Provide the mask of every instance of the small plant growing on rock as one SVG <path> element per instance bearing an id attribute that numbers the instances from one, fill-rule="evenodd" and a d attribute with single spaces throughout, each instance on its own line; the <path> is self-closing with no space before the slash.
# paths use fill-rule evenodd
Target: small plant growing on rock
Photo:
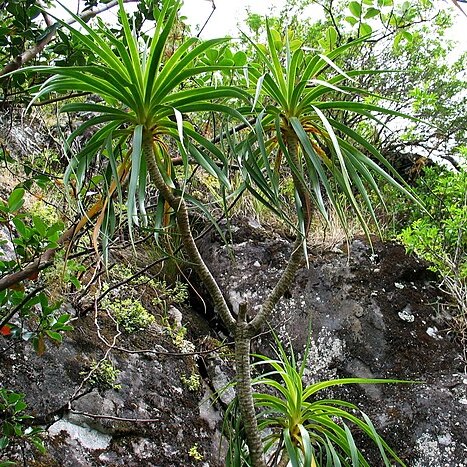
<path id="1" fill-rule="evenodd" d="M 152 300 L 153 305 L 161 307 L 166 311 L 170 305 L 177 304 L 181 304 L 187 300 L 188 296 L 188 290 L 187 285 L 177 280 L 173 286 L 167 285 L 166 281 L 152 281 L 153 288 L 156 292 L 157 296 Z"/>
<path id="2" fill-rule="evenodd" d="M 198 443 L 195 443 L 189 450 L 188 455 L 197 461 L 202 461 L 204 458 L 204 456 L 200 453 Z"/>
<path id="3" fill-rule="evenodd" d="M 120 374 L 120 370 L 117 369 L 110 360 L 105 359 L 97 362 L 94 359 L 91 363 L 89 372 L 82 372 L 79 374 L 89 376 L 87 381 L 90 386 L 102 390 L 113 389 L 117 390 L 121 389 L 121 384 L 115 384 Z"/>
<path id="4" fill-rule="evenodd" d="M 185 338 L 187 331 L 187 327 L 183 326 L 177 324 L 171 325 L 167 322 L 166 327 L 167 331 L 172 340 L 172 342 L 176 348 L 182 352 L 187 353 L 194 352 L 195 348 L 193 343 L 186 339 Z"/>
<path id="5" fill-rule="evenodd" d="M 180 378 L 183 384 L 187 387 L 189 391 L 196 392 L 200 389 L 201 385 L 201 376 L 193 369 L 190 375 L 189 376 L 182 374 Z"/>
<path id="6" fill-rule="evenodd" d="M 29 209 L 29 215 L 39 217 L 48 227 L 55 224 L 61 222 L 61 220 L 55 207 L 45 203 L 44 201 L 36 201 Z"/>
<path id="7" fill-rule="evenodd" d="M 81 289 L 81 283 L 78 277 L 81 273 L 85 271 L 86 267 L 78 261 L 72 259 L 68 259 L 65 261 L 63 254 L 58 254 L 53 266 L 45 271 L 44 276 L 45 280 L 50 284 L 53 285 L 53 289 L 56 294 L 64 293 L 63 292 L 67 285 L 72 284 L 77 289 Z"/>
<path id="8" fill-rule="evenodd" d="M 131 333 L 148 328 L 155 320 L 155 317 L 146 310 L 139 300 L 131 298 L 123 299 L 124 300 L 115 299 L 111 302 L 110 300 L 106 300 L 103 305 L 105 308 L 109 309 L 121 329 L 128 333 Z"/>

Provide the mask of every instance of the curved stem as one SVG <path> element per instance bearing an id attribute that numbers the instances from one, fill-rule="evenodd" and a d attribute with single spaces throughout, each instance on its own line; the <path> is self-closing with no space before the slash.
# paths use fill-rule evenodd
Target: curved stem
<path id="1" fill-rule="evenodd" d="M 154 146 L 151 132 L 146 130 L 143 133 L 142 151 L 145 158 L 150 175 L 153 182 L 163 198 L 175 212 L 179 231 L 184 248 L 196 272 L 212 298 L 215 310 L 219 313 L 226 327 L 233 333 L 235 328 L 235 321 L 228 307 L 224 297 L 217 283 L 202 258 L 196 245 L 190 226 L 187 207 L 185 202 L 182 197 L 175 196 L 171 190 L 164 181 L 156 162 L 154 151 Z"/>
<path id="2" fill-rule="evenodd" d="M 303 239 L 299 235 L 293 244 L 293 250 L 286 267 L 272 292 L 262 305 L 261 309 L 252 321 L 248 325 L 248 330 L 250 337 L 252 337 L 257 334 L 272 312 L 280 299 L 291 285 L 295 277 L 297 271 L 301 265 L 304 257 L 303 245 Z"/>
<path id="3" fill-rule="evenodd" d="M 307 241 L 298 230 L 298 234 L 293 246 L 293 250 L 286 266 L 278 282 L 269 296 L 263 304 L 260 311 L 249 324 L 250 337 L 253 337 L 260 329 L 267 320 L 280 299 L 291 285 L 300 266 L 304 257 L 303 241 Z M 309 192 L 300 179 L 292 172 L 293 182 L 302 203 L 304 220 L 305 237 L 309 230 L 311 222 L 311 202 Z M 298 155 L 299 146 L 298 139 L 293 129 L 290 128 L 285 130 L 284 135 L 285 142 L 290 156 L 298 171 L 300 167 L 299 153 Z"/>

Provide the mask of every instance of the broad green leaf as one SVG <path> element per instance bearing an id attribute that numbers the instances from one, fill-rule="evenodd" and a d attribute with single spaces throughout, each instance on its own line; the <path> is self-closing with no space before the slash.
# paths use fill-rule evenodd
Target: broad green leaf
<path id="1" fill-rule="evenodd" d="M 358 19 L 354 18 L 356 17 L 350 16 L 346 16 L 345 18 L 345 22 L 346 21 L 353 26 L 358 23 Z"/>
<path id="2" fill-rule="evenodd" d="M 24 188 L 15 188 L 11 193 L 8 199 L 8 207 L 10 212 L 12 213 L 20 209 L 22 206 L 24 202 L 24 195 L 25 191 Z"/>
<path id="3" fill-rule="evenodd" d="M 371 35 L 373 31 L 372 27 L 368 24 L 366 23 L 362 23 L 360 26 L 360 32 L 362 36 L 367 36 Z"/>
<path id="4" fill-rule="evenodd" d="M 273 39 L 274 43 L 278 43 L 282 44 L 282 39 L 280 33 L 276 30 L 271 28 L 270 31 L 271 35 Z"/>
<path id="5" fill-rule="evenodd" d="M 38 216 L 32 216 L 33 224 L 34 226 L 42 237 L 45 237 L 46 235 L 47 230 L 47 226 L 43 220 Z"/>
<path id="6" fill-rule="evenodd" d="M 233 59 L 235 66 L 242 66 L 246 65 L 247 61 L 247 56 L 244 51 L 239 51 L 234 54 Z"/>
<path id="7" fill-rule="evenodd" d="M 364 19 L 369 19 L 374 17 L 380 14 L 382 12 L 378 9 L 373 7 L 369 7 L 364 16 Z"/>
<path id="8" fill-rule="evenodd" d="M 303 41 L 300 39 L 294 39 L 290 41 L 290 48 L 291 52 L 295 52 L 297 50 L 303 45 Z"/>
<path id="9" fill-rule="evenodd" d="M 335 46 L 338 36 L 336 29 L 331 26 L 327 29 L 326 34 L 326 40 L 328 47 L 329 50 L 332 50 Z"/>
<path id="10" fill-rule="evenodd" d="M 354 1 L 353 1 L 349 3 L 349 9 L 353 16 L 357 18 L 360 18 L 362 11 L 362 10 L 360 2 Z"/>
<path id="11" fill-rule="evenodd" d="M 404 30 L 402 30 L 401 33 L 404 38 L 409 42 L 412 42 L 413 38 L 413 34 L 408 31 Z"/>
<path id="12" fill-rule="evenodd" d="M 45 330 L 46 334 L 51 340 L 61 343 L 63 340 L 63 336 L 58 332 L 49 330 Z"/>
<path id="13" fill-rule="evenodd" d="M 9 442 L 9 437 L 7 436 L 4 436 L 0 437 L 0 449 L 4 449 L 8 446 Z M 12 462 L 8 465 L 14 465 L 14 463 Z"/>
<path id="14" fill-rule="evenodd" d="M 24 223 L 19 217 L 13 217 L 12 221 L 19 235 L 23 237 L 29 238 L 30 235 L 29 230 Z"/>
<path id="15" fill-rule="evenodd" d="M 219 51 L 213 48 L 212 48 L 205 51 L 205 54 L 211 63 L 215 63 L 219 55 Z"/>

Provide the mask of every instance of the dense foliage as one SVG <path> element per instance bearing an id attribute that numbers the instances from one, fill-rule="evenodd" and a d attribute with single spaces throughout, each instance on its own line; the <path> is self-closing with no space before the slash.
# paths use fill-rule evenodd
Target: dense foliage
<path id="1" fill-rule="evenodd" d="M 427 211 L 414 207 L 406 213 L 407 225 L 402 231 L 400 238 L 408 250 L 415 253 L 429 262 L 432 269 L 440 275 L 444 288 L 453 299 L 458 311 L 455 315 L 455 328 L 465 337 L 466 328 L 467 300 L 467 171 L 452 172 L 436 167 L 426 169 L 423 175 L 417 182 L 417 192 Z"/>
<path id="2" fill-rule="evenodd" d="M 346 69 L 373 69 L 394 71 L 369 78 L 364 76 L 358 78 L 361 87 L 392 100 L 383 105 L 421 118 L 425 123 L 406 124 L 393 115 L 381 115 L 380 119 L 387 127 L 371 123 L 344 112 L 339 112 L 339 119 L 363 132 L 401 173 L 407 172 L 409 178 L 416 161 L 422 162 L 428 157 L 437 157 L 457 166 L 457 159 L 452 155 L 459 152 L 459 147 L 466 146 L 466 123 L 462 113 L 467 104 L 465 92 L 467 54 L 453 53 L 454 44 L 448 39 L 446 31 L 453 22 L 446 10 L 437 11 L 429 8 L 430 2 L 406 2 L 396 3 L 390 0 L 376 2 L 344 2 L 324 1 L 320 2 L 325 12 L 325 18 L 304 20 L 303 15 L 309 5 L 306 1 L 289 2 L 277 20 L 277 25 L 291 23 L 296 36 L 306 38 L 307 43 L 319 43 L 323 50 L 329 50 L 366 35 L 371 30 L 373 35 L 362 43 L 357 54 L 353 49 L 336 61 Z M 249 23 L 252 33 L 261 36 L 264 30 L 265 20 L 257 15 L 251 15 Z M 381 103 L 381 98 L 369 95 L 365 100 L 374 104 Z"/>

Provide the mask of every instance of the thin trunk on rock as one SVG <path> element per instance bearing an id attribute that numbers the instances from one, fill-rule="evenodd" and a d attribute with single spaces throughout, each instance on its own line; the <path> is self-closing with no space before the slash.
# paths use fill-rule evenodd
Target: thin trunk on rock
<path id="1" fill-rule="evenodd" d="M 304 258 L 304 252 L 303 243 L 307 239 L 302 237 L 298 230 L 296 239 L 293 246 L 293 250 L 285 268 L 278 282 L 271 293 L 264 302 L 260 311 L 249 324 L 253 335 L 257 333 L 269 318 L 272 312 L 280 299 L 292 284 L 296 274 Z M 308 233 L 311 221 L 311 202 L 309 193 L 307 189 L 300 180 L 292 173 L 295 188 L 297 189 L 304 210 L 305 238 Z M 291 128 L 285 130 L 284 137 L 289 154 L 298 171 L 301 166 L 299 158 L 299 143 L 296 135 Z"/>
<path id="2" fill-rule="evenodd" d="M 246 320 L 247 303 L 242 303 L 239 307 L 239 314 L 235 331 L 235 350 L 236 372 L 236 391 L 247 440 L 251 462 L 254 467 L 266 467 L 263 454 L 263 447 L 260 433 L 258 427 L 254 403 L 251 376 L 250 355 L 251 333 L 250 327 Z"/>
<path id="3" fill-rule="evenodd" d="M 208 291 L 213 301 L 215 310 L 219 313 L 224 323 L 231 332 L 234 332 L 235 321 L 229 309 L 221 291 L 217 283 L 204 262 L 195 243 L 191 230 L 186 204 L 183 198 L 176 196 L 166 184 L 157 165 L 154 152 L 154 145 L 151 132 L 145 132 L 143 139 L 143 144 L 142 149 L 152 181 L 155 185 L 164 199 L 174 211 L 176 216 L 178 228 L 180 232 L 183 245 L 195 271 Z"/>

